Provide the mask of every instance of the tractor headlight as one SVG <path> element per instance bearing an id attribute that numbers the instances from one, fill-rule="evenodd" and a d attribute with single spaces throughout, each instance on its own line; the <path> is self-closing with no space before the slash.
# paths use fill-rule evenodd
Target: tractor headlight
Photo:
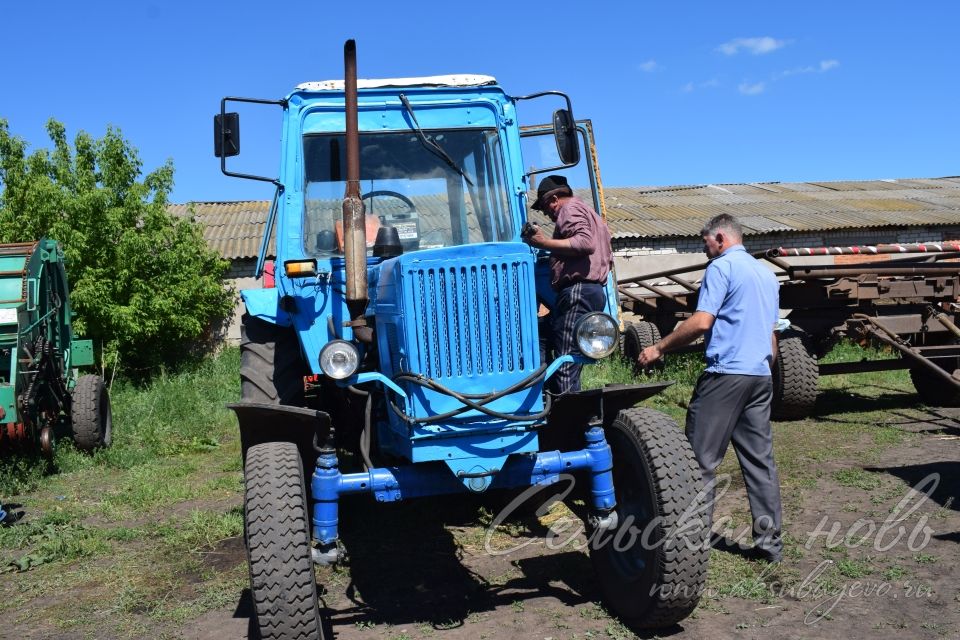
<path id="1" fill-rule="evenodd" d="M 617 348 L 619 337 L 619 331 L 617 323 L 611 316 L 602 312 L 592 312 L 582 317 L 578 322 L 575 329 L 575 333 L 577 344 L 583 355 L 593 359 L 601 359 L 608 356 Z"/>
<path id="2" fill-rule="evenodd" d="M 321 350 L 319 356 L 319 363 L 322 372 L 329 377 L 338 380 L 348 378 L 356 372 L 359 366 L 359 353 L 355 345 L 345 340 L 333 340 L 325 345 Z"/>

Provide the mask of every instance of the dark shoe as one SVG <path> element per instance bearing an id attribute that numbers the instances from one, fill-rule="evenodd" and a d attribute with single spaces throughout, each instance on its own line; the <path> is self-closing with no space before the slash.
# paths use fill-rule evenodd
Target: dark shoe
<path id="1" fill-rule="evenodd" d="M 770 564 L 780 564 L 782 561 L 782 551 L 771 551 L 754 546 L 746 550 L 745 551 L 744 555 L 747 559 L 766 562 Z"/>

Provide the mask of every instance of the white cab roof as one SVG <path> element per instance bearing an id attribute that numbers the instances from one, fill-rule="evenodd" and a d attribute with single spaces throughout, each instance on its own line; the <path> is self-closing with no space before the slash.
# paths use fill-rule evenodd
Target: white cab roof
<path id="1" fill-rule="evenodd" d="M 357 84 L 358 89 L 365 89 L 395 87 L 468 87 L 490 85 L 497 83 L 493 76 L 466 74 L 454 74 L 437 76 L 381 79 L 358 79 Z M 297 90 L 310 91 L 344 91 L 344 80 L 326 80 L 324 81 L 302 83 L 296 87 Z"/>

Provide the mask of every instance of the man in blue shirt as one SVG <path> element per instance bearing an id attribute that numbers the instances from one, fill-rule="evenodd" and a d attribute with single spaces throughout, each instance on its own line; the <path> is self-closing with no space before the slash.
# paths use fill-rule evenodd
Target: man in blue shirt
<path id="1" fill-rule="evenodd" d="M 740 463 L 751 508 L 756 556 L 776 563 L 782 559 L 781 508 L 779 481 L 773 455 L 772 436 L 769 419 L 772 394 L 772 368 L 777 349 L 774 330 L 779 314 L 779 285 L 772 272 L 746 252 L 742 244 L 742 228 L 733 216 L 722 214 L 711 219 L 702 229 L 705 252 L 710 259 L 702 280 L 695 313 L 659 342 L 643 350 L 638 361 L 645 367 L 661 358 L 664 353 L 691 343 L 706 333 L 706 369 L 697 382 L 687 413 L 686 434 L 700 466 L 706 488 L 708 523 L 712 516 L 716 471 L 731 440 Z"/>

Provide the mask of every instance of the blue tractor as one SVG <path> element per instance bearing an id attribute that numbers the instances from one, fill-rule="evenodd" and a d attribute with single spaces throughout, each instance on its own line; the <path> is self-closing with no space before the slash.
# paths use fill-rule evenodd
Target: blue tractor
<path id="1" fill-rule="evenodd" d="M 626 622 L 641 627 L 666 627 L 683 619 L 696 607 L 706 575 L 705 520 L 696 506 L 701 478 L 690 448 L 673 420 L 655 411 L 633 406 L 665 385 L 616 385 L 553 397 L 544 385 L 564 362 L 590 363 L 613 354 L 618 344 L 617 300 L 612 276 L 608 285 L 609 312 L 586 315 L 577 328 L 581 354 L 547 358 L 541 351 L 537 309 L 553 305 L 546 257 L 521 241 L 532 174 L 580 164 L 581 139 L 592 143 L 589 123 L 574 121 L 568 96 L 556 91 L 512 97 L 487 76 L 453 76 L 357 81 L 354 41 L 345 43 L 345 80 L 304 83 L 282 100 L 225 97 L 214 120 L 215 152 L 226 175 L 272 182 L 276 188 L 256 271 L 261 276 L 271 236 L 277 241 L 275 286 L 241 291 L 246 310 L 242 323 L 241 402 L 231 405 L 239 420 L 244 459 L 246 540 L 253 598 L 263 638 L 322 637 L 314 565 L 338 561 L 338 504 L 350 494 L 368 494 L 381 503 L 438 495 L 538 488 L 572 478 L 586 497 L 592 556 L 607 604 Z M 283 111 L 280 177 L 276 178 L 228 171 L 225 158 L 239 154 L 239 114 L 226 111 L 230 102 L 277 104 Z M 561 165 L 527 172 L 520 152 L 522 136 L 553 137 Z M 554 112 L 552 126 L 519 127 L 517 104 L 549 95 L 567 104 Z M 584 157 L 595 193 L 600 184 L 592 152 Z"/>

